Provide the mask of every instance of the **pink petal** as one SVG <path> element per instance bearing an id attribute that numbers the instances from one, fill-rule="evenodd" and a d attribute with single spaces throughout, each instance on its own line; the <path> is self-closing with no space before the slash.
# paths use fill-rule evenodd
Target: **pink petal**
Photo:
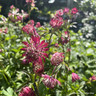
<path id="1" fill-rule="evenodd" d="M 41 53 L 46 57 L 48 57 L 48 54 L 46 53 Z"/>
<path id="2" fill-rule="evenodd" d="M 48 51 L 50 49 L 48 48 L 44 48 L 46 49 L 42 49 L 42 51 Z"/>

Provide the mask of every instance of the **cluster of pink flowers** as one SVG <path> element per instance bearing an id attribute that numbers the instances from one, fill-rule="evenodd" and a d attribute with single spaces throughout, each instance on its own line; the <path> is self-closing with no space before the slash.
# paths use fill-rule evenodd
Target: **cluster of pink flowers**
<path id="1" fill-rule="evenodd" d="M 42 73 L 42 77 L 45 78 L 43 80 L 43 84 L 49 88 L 53 89 L 57 84 L 60 85 L 62 84 L 56 79 L 50 76 L 45 74 L 44 76 Z"/>
<path id="2" fill-rule="evenodd" d="M 62 26 L 63 22 L 63 18 L 61 17 L 53 17 L 50 21 L 50 25 L 54 28 L 60 28 Z"/>
<path id="3" fill-rule="evenodd" d="M 59 28 L 63 25 L 64 21 L 63 19 L 63 15 L 67 15 L 71 14 L 69 15 L 74 15 L 78 12 L 77 8 L 72 8 L 71 12 L 69 9 L 70 8 L 63 8 L 65 9 L 61 9 L 57 10 L 55 15 L 50 21 L 50 25 L 54 28 Z M 69 16 L 67 16 L 67 17 L 68 17 Z"/>
<path id="4" fill-rule="evenodd" d="M 37 32 L 36 31 L 36 30 L 34 26 L 34 20 L 30 20 L 27 25 L 26 25 L 21 29 L 28 34 L 35 36 L 39 36 Z M 41 27 L 41 26 L 40 22 L 37 22 L 36 27 L 37 28 Z"/>
<path id="5" fill-rule="evenodd" d="M 14 7 L 14 5 L 11 5 L 10 8 L 10 13 L 9 11 L 8 16 L 12 22 L 22 21 L 25 17 L 25 19 L 29 16 L 26 12 L 25 13 L 22 9 L 20 14 L 19 12 L 19 9 Z"/>
<path id="6" fill-rule="evenodd" d="M 57 10 L 55 15 L 56 17 L 66 15 L 66 14 L 71 12 L 71 16 L 72 15 L 77 13 L 78 12 L 77 8 L 72 8 L 72 10 L 70 12 L 69 8 L 63 8 L 65 9 L 61 9 Z"/>
<path id="7" fill-rule="evenodd" d="M 36 96 L 35 93 L 32 88 L 27 87 L 23 87 L 25 88 L 22 88 L 22 90 L 19 94 L 18 96 Z"/>

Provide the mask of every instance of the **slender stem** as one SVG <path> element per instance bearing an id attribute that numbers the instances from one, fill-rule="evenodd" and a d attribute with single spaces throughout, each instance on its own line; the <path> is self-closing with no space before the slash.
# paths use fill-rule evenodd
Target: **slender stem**
<path id="1" fill-rule="evenodd" d="M 69 36 L 69 49 L 72 49 L 71 48 L 71 43 L 70 34 Z M 71 51 L 69 50 L 69 61 L 67 62 L 70 62 Z"/>
<path id="2" fill-rule="evenodd" d="M 39 96 L 38 90 L 36 84 L 36 76 L 35 74 L 35 78 L 33 86 L 34 86 L 35 92 L 37 96 Z"/>
<path id="3" fill-rule="evenodd" d="M 28 8 L 29 20 L 30 18 L 30 4 L 28 4 Z"/>
<path id="4" fill-rule="evenodd" d="M 55 66 L 53 70 L 51 75 L 53 75 L 54 72 L 57 66 Z"/>
<path id="5" fill-rule="evenodd" d="M 49 39 L 49 47 L 50 47 L 52 35 L 53 35 L 53 33 L 52 31 Z"/>

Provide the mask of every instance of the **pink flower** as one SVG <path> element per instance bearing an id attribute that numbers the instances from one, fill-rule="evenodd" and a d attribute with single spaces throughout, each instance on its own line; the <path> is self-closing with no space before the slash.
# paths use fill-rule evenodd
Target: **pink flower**
<path id="1" fill-rule="evenodd" d="M 40 22 L 37 22 L 36 27 L 37 28 L 41 27 L 41 26 Z"/>
<path id="2" fill-rule="evenodd" d="M 33 26 L 34 26 L 34 20 L 31 20 L 27 23 L 29 24 Z"/>
<path id="3" fill-rule="evenodd" d="M 69 8 L 64 8 L 63 13 L 66 14 L 69 12 Z"/>
<path id="4" fill-rule="evenodd" d="M 76 73 L 72 73 L 72 82 L 76 82 L 75 81 L 80 79 L 80 78 Z"/>
<path id="5" fill-rule="evenodd" d="M 63 18 L 61 17 L 55 17 L 51 19 L 50 24 L 53 28 L 60 28 L 62 26 L 63 22 Z"/>
<path id="6" fill-rule="evenodd" d="M 36 31 L 36 30 L 33 25 L 34 24 L 28 24 L 26 25 L 21 29 L 28 34 L 36 36 L 39 36 L 37 32 Z"/>
<path id="7" fill-rule="evenodd" d="M 78 12 L 77 8 L 72 8 L 71 13 L 72 14 L 76 14 Z"/>
<path id="8" fill-rule="evenodd" d="M 94 75 L 88 79 L 92 80 L 90 81 L 92 81 L 96 80 L 96 76 Z"/>
<path id="9" fill-rule="evenodd" d="M 10 8 L 11 9 L 15 8 L 14 5 L 11 5 Z"/>
<path id="10" fill-rule="evenodd" d="M 32 88 L 26 87 L 24 88 L 22 88 L 22 90 L 19 94 L 19 96 L 36 96 Z"/>
<path id="11" fill-rule="evenodd" d="M 37 75 L 41 75 L 44 71 L 44 66 L 42 62 L 37 61 L 33 63 L 33 67 L 34 73 L 39 74 Z"/>
<path id="12" fill-rule="evenodd" d="M 43 84 L 49 88 L 53 89 L 57 84 L 60 85 L 62 84 L 56 79 L 52 77 L 50 77 L 50 76 L 45 74 L 44 76 L 42 73 L 42 77 L 45 78 L 43 80 Z"/>
<path id="13" fill-rule="evenodd" d="M 38 37 L 32 36 L 30 40 L 30 43 L 26 42 L 24 42 L 22 43 L 26 46 L 20 50 L 22 50 L 26 52 L 21 56 L 25 56 L 27 58 L 25 59 L 29 61 L 27 62 L 33 62 L 37 61 L 42 62 L 42 58 L 45 62 L 45 57 L 48 57 L 48 55 L 44 52 L 48 51 L 48 48 L 45 48 L 49 45 L 48 44 L 47 42 L 46 44 L 44 40 L 40 42 L 40 37 Z"/>
<path id="14" fill-rule="evenodd" d="M 56 16 L 63 16 L 63 9 L 61 9 L 59 10 L 56 11 Z"/>
<path id="15" fill-rule="evenodd" d="M 52 64 L 56 66 L 63 62 L 63 57 L 64 59 L 63 53 L 56 52 L 56 53 L 52 55 L 51 62 Z"/>

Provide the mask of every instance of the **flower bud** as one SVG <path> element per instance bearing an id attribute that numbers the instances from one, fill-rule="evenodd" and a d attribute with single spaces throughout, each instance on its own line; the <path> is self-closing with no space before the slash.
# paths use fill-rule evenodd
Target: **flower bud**
<path id="1" fill-rule="evenodd" d="M 75 81 L 80 79 L 80 78 L 76 73 L 72 73 L 72 82 L 76 82 Z"/>
<path id="2" fill-rule="evenodd" d="M 22 88 L 22 90 L 19 94 L 19 96 L 36 96 L 32 88 L 26 87 L 24 88 Z"/>
<path id="3" fill-rule="evenodd" d="M 63 63 L 63 57 L 64 59 L 63 53 L 56 52 L 55 55 L 54 53 L 51 59 L 51 63 L 56 66 L 60 64 L 62 61 Z"/>
<path id="4" fill-rule="evenodd" d="M 49 88 L 53 89 L 57 84 L 60 85 L 62 84 L 58 81 L 58 80 L 54 78 L 49 76 L 50 75 L 43 75 L 41 76 L 45 79 L 43 79 L 43 84 Z"/>

